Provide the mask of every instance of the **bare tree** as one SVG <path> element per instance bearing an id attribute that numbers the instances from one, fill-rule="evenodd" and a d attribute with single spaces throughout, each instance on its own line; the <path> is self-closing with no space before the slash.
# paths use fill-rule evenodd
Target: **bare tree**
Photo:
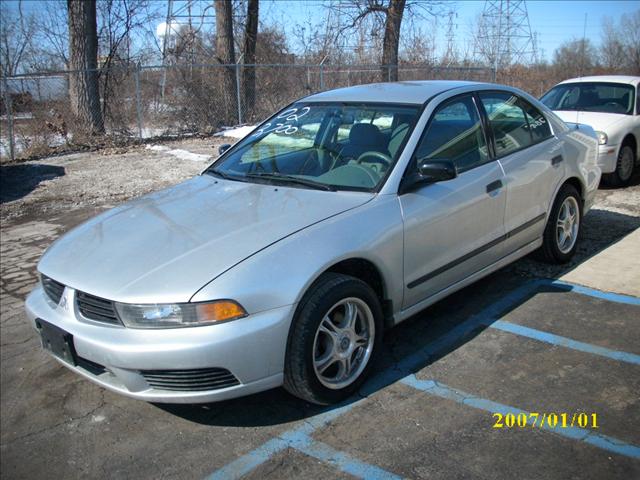
<path id="1" fill-rule="evenodd" d="M 439 11 L 440 2 L 435 0 L 422 1 L 418 0 L 351 0 L 349 5 L 339 4 L 340 12 L 345 14 L 351 23 L 341 30 L 345 31 L 356 27 L 369 17 L 373 17 L 376 24 L 375 28 L 384 28 L 384 34 L 382 46 L 381 69 L 381 77 L 383 81 L 398 81 L 398 55 L 402 22 L 405 11 L 414 17 L 422 17 L 426 14 L 432 15 Z"/>
<path id="2" fill-rule="evenodd" d="M 256 80 L 256 67 L 252 65 L 256 64 L 256 47 L 258 31 L 259 5 L 259 0 L 248 0 L 247 9 L 247 15 L 244 38 L 244 63 L 252 66 L 245 68 L 243 80 L 244 102 L 245 107 L 248 112 L 252 112 L 255 104 Z"/>
<path id="3" fill-rule="evenodd" d="M 0 12 L 2 19 L 0 23 L 0 73 L 4 76 L 10 76 L 21 72 L 19 71 L 24 69 L 23 62 L 27 56 L 31 47 L 35 33 L 35 25 L 32 16 L 25 17 L 22 11 L 22 2 L 18 2 L 18 16 L 15 16 L 3 3 Z"/>
<path id="4" fill-rule="evenodd" d="M 216 56 L 219 63 L 226 65 L 231 65 L 235 64 L 235 54 L 233 28 L 232 5 L 231 0 L 215 0 L 216 34 Z M 223 89 L 227 98 L 235 98 L 236 91 L 235 74 L 235 68 L 230 66 L 224 68 L 222 81 Z M 231 102 L 227 102 L 227 117 L 231 115 Z"/>
<path id="5" fill-rule="evenodd" d="M 38 63 L 37 70 L 62 70 L 68 68 L 69 36 L 67 21 L 68 14 L 66 4 L 62 2 L 44 2 L 43 6 L 44 12 L 36 18 L 38 49 Z"/>
<path id="6" fill-rule="evenodd" d="M 563 72 L 574 72 L 580 75 L 584 75 L 590 72 L 593 68 L 597 66 L 597 51 L 589 39 L 575 39 L 563 43 L 555 50 L 553 63 L 556 70 Z"/>
<path id="7" fill-rule="evenodd" d="M 100 102 L 97 68 L 97 54 L 98 48 L 96 14 L 96 0 L 90 0 L 78 1 L 74 0 L 67 0 L 69 37 L 69 68 L 74 71 L 69 75 L 69 89 L 71 110 L 74 115 L 91 134 L 104 134 L 104 126 Z"/>
<path id="8" fill-rule="evenodd" d="M 620 30 L 623 46 L 624 44 L 627 54 L 627 62 L 629 73 L 640 75 L 640 9 L 631 14 L 623 16 L 621 22 L 621 26 Z"/>
<path id="9" fill-rule="evenodd" d="M 381 73 L 383 80 L 394 81 L 398 81 L 398 54 L 400 38 L 400 30 L 403 14 L 405 7 L 405 0 L 391 0 L 387 8 L 384 34 Z"/>
<path id="10" fill-rule="evenodd" d="M 602 21 L 602 37 L 600 50 L 603 66 L 613 71 L 620 70 L 624 68 L 626 61 L 626 55 L 625 48 L 621 40 L 620 32 L 618 28 L 610 17 L 604 17 Z"/>

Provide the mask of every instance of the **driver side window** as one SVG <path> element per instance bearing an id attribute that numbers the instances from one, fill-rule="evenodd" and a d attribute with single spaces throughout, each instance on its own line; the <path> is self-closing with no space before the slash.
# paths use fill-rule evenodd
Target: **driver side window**
<path id="1" fill-rule="evenodd" d="M 485 139 L 479 115 L 471 95 L 457 97 L 439 106 L 433 115 L 425 133 L 422 138 L 416 150 L 416 159 L 421 160 L 425 159 L 438 160 L 449 160 L 454 163 L 459 173 L 483 164 L 487 162 L 489 158 Z"/>

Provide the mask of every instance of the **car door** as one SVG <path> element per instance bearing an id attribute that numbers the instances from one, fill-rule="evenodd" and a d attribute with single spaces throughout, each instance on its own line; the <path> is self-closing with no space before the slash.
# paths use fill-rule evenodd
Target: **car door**
<path id="1" fill-rule="evenodd" d="M 416 169 L 417 161 L 423 159 L 445 159 L 453 161 L 458 171 L 458 176 L 451 180 L 426 185 L 399 196 L 404 220 L 404 268 L 405 284 L 403 308 L 408 308 L 492 263 L 502 256 L 500 240 L 504 233 L 503 221 L 505 204 L 502 170 L 497 161 L 493 160 L 488 149 L 486 135 L 473 94 L 465 94 L 445 101 L 436 109 L 425 130 L 406 174 L 410 175 Z"/>
<path id="2" fill-rule="evenodd" d="M 506 189 L 505 230 L 504 254 L 509 254 L 528 244 L 541 236 L 545 225 L 545 219 L 557 186 L 564 176 L 564 159 L 562 142 L 553 136 L 549 124 L 542 113 L 528 102 L 513 93 L 500 91 L 479 92 L 482 107 L 486 113 L 494 143 L 496 156 L 505 174 L 504 181 Z"/>

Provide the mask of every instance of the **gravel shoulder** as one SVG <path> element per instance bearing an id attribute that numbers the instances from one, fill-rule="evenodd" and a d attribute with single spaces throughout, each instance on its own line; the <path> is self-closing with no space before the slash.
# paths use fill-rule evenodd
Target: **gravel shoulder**
<path id="1" fill-rule="evenodd" d="M 0 166 L 0 220 L 11 224 L 20 223 L 31 218 L 90 208 L 109 208 L 132 198 L 176 184 L 202 171 L 217 155 L 217 146 L 235 141 L 224 137 L 213 137 L 206 139 L 194 139 L 116 150 L 112 149 L 95 152 L 80 153 Z"/>
<path id="2" fill-rule="evenodd" d="M 65 231 L 105 209 L 187 179 L 207 167 L 219 144 L 234 142 L 227 137 L 166 143 L 124 150 L 75 154 L 0 167 L 0 218 L 2 222 L 0 249 L 0 465 L 2 478 L 202 478 L 319 415 L 322 410 L 298 400 L 278 389 L 219 404 L 162 406 L 136 401 L 106 391 L 54 362 L 42 349 L 36 333 L 25 320 L 23 300 L 37 282 L 36 265 L 43 251 Z M 314 439 L 344 454 L 409 478 L 639 478 L 640 462 L 577 441 L 537 429 L 496 431 L 490 413 L 394 383 L 368 394 L 352 411 L 314 434 Z M 420 379 L 434 378 L 457 389 L 532 411 L 592 410 L 603 418 L 602 433 L 638 445 L 638 366 L 488 328 L 461 339 L 426 360 L 415 370 Z M 611 250 L 640 227 L 640 173 L 630 188 L 598 191 L 595 207 L 584 219 L 584 235 L 575 258 L 567 266 L 548 266 L 527 257 L 436 304 L 385 334 L 379 371 L 402 372 L 396 367 L 489 307 L 532 277 L 558 278 Z M 528 326 L 608 348 L 638 352 L 638 309 L 572 293 L 545 291 L 514 306 L 505 314 L 514 325 Z M 286 448 L 255 469 L 248 478 L 315 478 L 322 476 L 341 478 L 334 464 Z M 607 279 L 616 276 L 616 262 L 605 262 L 597 274 Z M 637 259 L 640 246 L 635 241 L 630 251 Z"/>

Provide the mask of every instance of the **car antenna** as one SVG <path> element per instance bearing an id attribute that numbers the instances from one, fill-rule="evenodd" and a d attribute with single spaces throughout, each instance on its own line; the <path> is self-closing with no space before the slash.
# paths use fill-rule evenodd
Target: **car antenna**
<path id="1" fill-rule="evenodd" d="M 586 36 L 587 18 L 589 14 L 585 13 L 583 31 L 583 36 L 581 48 L 582 52 L 581 59 L 579 74 L 579 80 L 581 80 L 583 76 L 584 70 L 584 65 L 586 53 Z M 576 112 L 576 127 L 579 123 L 579 118 L 580 112 L 579 108 Z"/>

